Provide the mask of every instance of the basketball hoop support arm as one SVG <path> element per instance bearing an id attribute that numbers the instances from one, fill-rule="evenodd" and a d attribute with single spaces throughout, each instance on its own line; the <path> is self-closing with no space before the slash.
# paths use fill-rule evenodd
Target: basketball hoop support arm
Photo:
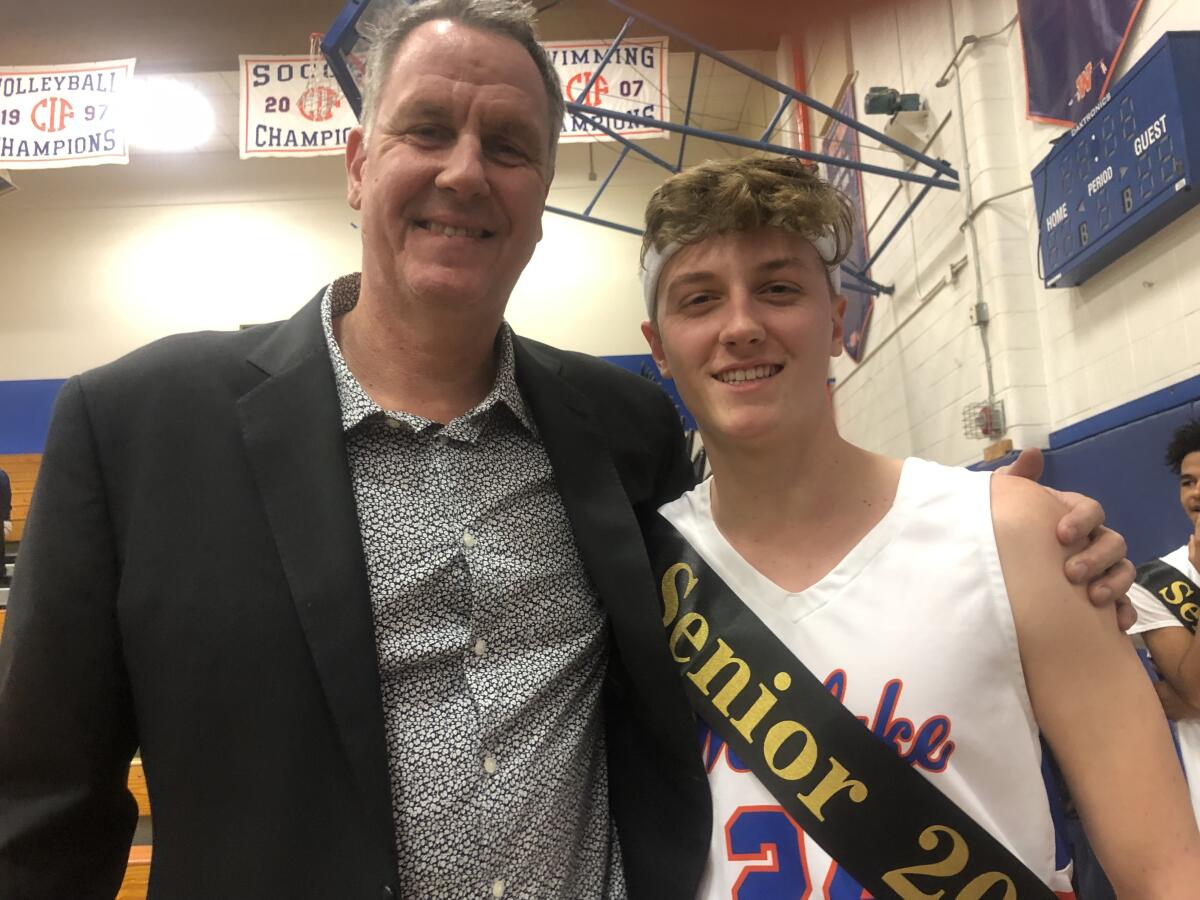
<path id="1" fill-rule="evenodd" d="M 633 24 L 639 20 L 693 48 L 693 64 L 682 125 L 649 117 L 567 101 L 565 109 L 624 147 L 621 153 L 583 213 L 547 205 L 547 211 L 639 236 L 642 230 L 590 215 L 631 151 L 674 174 L 681 170 L 689 136 L 752 150 L 793 157 L 924 185 L 921 191 L 863 267 L 868 272 L 933 188 L 959 190 L 959 174 L 949 163 L 920 153 L 791 87 L 769 77 L 649 15 L 634 9 L 620 0 L 607 0 L 608 4 L 626 14 L 626 20 L 594 72 L 590 73 L 581 98 L 586 99 Z M 690 124 L 701 53 L 782 95 L 776 112 L 758 140 L 695 127 Z M 908 158 L 933 170 L 932 176 L 788 147 L 769 141 L 792 102 L 812 108 Z M 373 0 L 348 0 L 321 41 L 320 47 L 356 117 L 362 119 L 362 95 L 346 59 L 358 39 L 357 24 Z M 669 162 L 617 132 L 601 118 L 662 130 L 681 135 L 678 162 Z M 846 290 L 871 294 L 892 293 L 895 288 L 879 284 L 845 264 L 841 269 L 857 283 L 845 283 Z"/>

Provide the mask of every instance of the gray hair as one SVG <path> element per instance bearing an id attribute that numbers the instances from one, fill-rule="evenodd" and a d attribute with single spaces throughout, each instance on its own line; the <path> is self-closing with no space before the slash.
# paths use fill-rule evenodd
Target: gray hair
<path id="1" fill-rule="evenodd" d="M 448 20 L 479 30 L 499 34 L 513 39 L 527 51 L 539 70 L 548 101 L 549 129 L 549 169 L 553 169 L 565 108 L 559 76 L 549 55 L 537 40 L 533 6 L 524 0 L 418 0 L 410 5 L 398 2 L 372 25 L 363 87 L 362 124 L 365 135 L 371 130 L 387 78 L 403 42 L 416 28 L 430 21 Z"/>

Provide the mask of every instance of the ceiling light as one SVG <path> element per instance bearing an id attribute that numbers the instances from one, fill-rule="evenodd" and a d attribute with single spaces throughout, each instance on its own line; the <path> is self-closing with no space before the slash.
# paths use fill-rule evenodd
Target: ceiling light
<path id="1" fill-rule="evenodd" d="M 214 132 L 214 119 L 212 107 L 207 98 L 191 84 L 169 76 L 135 77 L 129 87 L 127 119 L 131 145 L 142 150 L 162 152 L 182 152 L 195 149 L 206 142 Z"/>

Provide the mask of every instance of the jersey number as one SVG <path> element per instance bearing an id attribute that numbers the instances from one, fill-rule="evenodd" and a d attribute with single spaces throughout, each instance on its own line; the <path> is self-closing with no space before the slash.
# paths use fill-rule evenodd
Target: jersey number
<path id="1" fill-rule="evenodd" d="M 808 900 L 813 890 L 805 853 L 803 832 L 780 806 L 739 807 L 725 827 L 727 851 L 729 861 L 746 863 L 732 891 L 734 900 Z M 926 893 L 915 886 L 910 876 L 934 879 L 958 876 L 966 868 L 969 856 L 965 841 L 956 831 L 945 826 L 931 826 L 921 834 L 919 844 L 923 850 L 941 856 L 935 861 L 894 870 L 884 875 L 884 881 L 904 900 L 942 900 L 946 892 Z M 1001 900 L 1017 900 L 1015 885 L 1007 876 L 997 872 L 988 872 L 978 876 L 956 894 L 955 900 L 981 900 L 997 896 Z M 843 869 L 834 862 L 824 886 L 824 900 L 869 900 L 870 895 Z"/>
<path id="2" fill-rule="evenodd" d="M 740 807 L 728 821 L 725 829 L 727 854 L 730 861 L 746 863 L 732 891 L 733 900 L 808 900 L 813 891 L 805 853 L 803 833 L 787 813 L 779 806 Z M 870 897 L 845 870 L 834 864 L 824 886 L 823 897 L 827 900 L 862 900 Z"/>

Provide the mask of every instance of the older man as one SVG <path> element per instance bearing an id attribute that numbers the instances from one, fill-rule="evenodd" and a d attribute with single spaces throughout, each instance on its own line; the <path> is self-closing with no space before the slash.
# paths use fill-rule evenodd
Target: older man
<path id="1" fill-rule="evenodd" d="M 223 898 L 693 897 L 708 846 L 710 807 L 692 719 L 660 634 L 658 606 L 636 519 L 691 486 L 675 411 L 655 387 L 594 360 L 515 337 L 502 319 L 510 291 L 537 244 L 563 105 L 554 70 L 533 37 L 531 8 L 511 0 L 438 0 L 400 9 L 374 45 L 364 124 L 348 145 L 349 203 L 362 212 L 363 273 L 334 282 L 289 321 L 244 332 L 173 337 L 68 382 L 57 405 L 0 652 L 0 898 L 112 897 L 119 883 L 136 811 L 124 784 L 129 758 L 140 745 L 155 820 L 151 896 Z M 1088 557 L 1099 571 L 1123 552 L 1111 535 Z M 1089 531 L 1100 519 L 1095 504 L 1083 504 L 1065 527 Z M 1104 584 L 1124 592 L 1121 572 Z"/>
<path id="2" fill-rule="evenodd" d="M 0 468 L 0 522 L 2 522 L 2 531 L 0 531 L 0 586 L 7 586 L 9 582 L 6 565 L 6 541 L 12 530 L 12 497 L 11 484 L 8 474 Z"/>

